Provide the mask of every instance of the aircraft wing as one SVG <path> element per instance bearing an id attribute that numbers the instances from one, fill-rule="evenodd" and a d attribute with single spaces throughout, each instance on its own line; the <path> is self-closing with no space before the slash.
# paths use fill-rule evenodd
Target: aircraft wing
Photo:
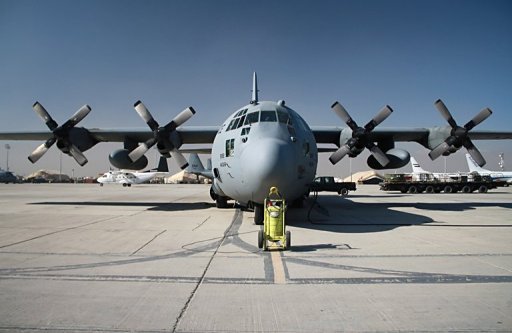
<path id="1" fill-rule="evenodd" d="M 86 129 L 91 138 L 98 142 L 124 142 L 127 137 L 135 141 L 140 142 L 144 142 L 153 137 L 153 132 L 149 130 L 139 129 L 104 129 L 93 128 L 89 129 Z M 176 130 L 179 134 L 183 144 L 207 144 L 212 143 L 220 127 L 210 126 L 195 126 L 193 127 L 179 128 Z M 32 131 L 30 132 L 0 132 L 0 140 L 16 140 L 35 141 L 46 140 L 52 137 L 53 133 L 49 131 Z"/>
<path id="2" fill-rule="evenodd" d="M 394 142 L 416 142 L 423 145 L 431 139 L 435 139 L 435 141 L 441 141 L 446 139 L 450 133 L 450 127 L 433 127 L 429 128 L 376 128 L 368 134 L 368 139 L 373 142 L 393 141 Z M 342 132 L 348 134 L 350 138 L 351 130 L 348 128 L 340 127 L 310 126 L 313 132 L 317 143 L 324 144 L 330 143 L 339 145 Z M 475 130 L 468 133 L 469 139 L 480 140 L 491 140 L 512 139 L 512 132 L 498 131 L 479 131 Z"/>

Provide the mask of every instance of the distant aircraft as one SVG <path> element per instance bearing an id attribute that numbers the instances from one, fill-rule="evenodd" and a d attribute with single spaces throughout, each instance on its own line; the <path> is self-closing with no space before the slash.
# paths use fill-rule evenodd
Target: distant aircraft
<path id="1" fill-rule="evenodd" d="M 214 179 L 213 175 L 211 163 L 211 159 L 207 159 L 207 168 L 205 169 L 197 153 L 190 153 L 189 158 L 188 166 L 186 169 L 187 172 L 205 177 L 209 179 Z"/>
<path id="2" fill-rule="evenodd" d="M 507 186 L 512 184 L 512 171 L 492 171 L 479 167 L 470 155 L 466 153 L 466 158 L 469 170 L 471 173 L 475 172 L 481 175 L 485 176 L 489 176 L 495 181 L 505 181 Z"/>
<path id="3" fill-rule="evenodd" d="M 8 171 L 0 170 L 0 183 L 6 183 L 4 184 L 13 183 L 19 182 L 17 178 L 12 172 Z"/>
<path id="4" fill-rule="evenodd" d="M 457 179 L 461 176 L 460 175 L 459 173 L 437 173 L 429 171 L 424 170 L 420 165 L 415 159 L 415 158 L 411 156 L 410 159 L 413 174 L 418 175 L 427 174 L 431 175 L 435 178 L 437 179 L 441 179 L 452 178 Z"/>
<path id="5" fill-rule="evenodd" d="M 481 167 L 486 162 L 471 140 L 512 139 L 512 132 L 474 131 L 474 127 L 491 115 L 491 109 L 485 108 L 462 127 L 457 124 L 441 99 L 435 102 L 436 107 L 449 125 L 444 127 L 400 129 L 375 129 L 394 111 L 387 105 L 363 127 L 358 125 L 338 101 L 330 107 L 349 127 L 345 128 L 333 125 L 311 128 L 298 113 L 289 107 L 284 100 L 275 101 L 259 101 L 257 78 L 254 72 L 251 102 L 231 114 L 220 127 L 181 127 L 196 111 L 191 107 L 186 108 L 170 122 L 162 126 L 155 120 L 141 100 L 134 103 L 134 109 L 152 130 L 108 130 L 92 128 L 75 127 L 92 109 L 86 104 L 70 119 L 60 127 L 38 101 L 33 106 L 35 112 L 44 120 L 50 131 L 0 133 L 0 140 L 46 140 L 29 155 L 30 162 L 37 162 L 54 143 L 63 152 L 71 156 L 82 166 L 88 161 L 83 152 L 100 142 L 123 142 L 124 148 L 111 153 L 108 158 L 113 166 L 120 169 L 144 169 L 147 165 L 146 152 L 155 145 L 163 156 L 174 158 L 183 170 L 189 165 L 179 149 L 184 144 L 212 144 L 211 148 L 213 180 L 210 193 L 218 208 L 226 208 L 228 200 L 233 199 L 241 206 L 254 207 L 254 220 L 258 225 L 263 223 L 263 201 L 274 185 L 290 204 L 300 204 L 309 191 L 309 185 L 316 175 L 319 152 L 331 152 L 330 162 L 336 165 L 344 156 L 355 157 L 367 148 L 371 153 L 367 160 L 368 166 L 374 169 L 386 169 L 401 168 L 409 162 L 410 155 L 406 150 L 395 148 L 395 142 L 414 141 L 431 150 L 429 155 L 433 160 L 442 155 L 449 155 L 464 146 Z"/>
<path id="6" fill-rule="evenodd" d="M 159 174 L 168 173 L 168 168 L 167 161 L 165 157 L 161 156 L 159 163 L 158 168 L 142 172 L 138 172 L 126 170 L 114 171 L 109 171 L 101 176 L 97 180 L 102 187 L 105 184 L 121 184 L 125 187 L 129 187 L 133 184 L 139 184 L 144 183 L 149 181 Z"/>

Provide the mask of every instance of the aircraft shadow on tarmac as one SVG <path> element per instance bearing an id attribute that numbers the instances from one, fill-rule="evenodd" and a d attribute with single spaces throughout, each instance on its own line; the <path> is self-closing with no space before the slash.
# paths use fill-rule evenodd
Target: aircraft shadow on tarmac
<path id="1" fill-rule="evenodd" d="M 72 202 L 64 201 L 55 201 L 51 202 L 35 202 L 29 204 L 36 205 L 59 205 L 82 206 L 128 207 L 148 207 L 147 211 L 168 211 L 170 212 L 175 211 L 198 210 L 207 209 L 215 207 L 215 203 L 203 202 L 176 203 L 170 202 L 128 202 L 91 201 L 76 201 Z"/>
<path id="2" fill-rule="evenodd" d="M 344 199 L 337 196 L 323 195 L 316 202 L 312 199 L 307 200 L 303 208 L 299 209 L 289 209 L 286 218 L 288 224 L 301 228 L 344 233 L 359 233 L 382 232 L 405 226 L 428 225 L 434 223 L 436 227 L 512 227 L 512 224 L 505 221 L 501 224 L 462 224 L 454 223 L 446 224 L 442 221 L 435 221 L 429 216 L 428 211 L 460 212 L 469 211 L 485 207 L 497 207 L 512 209 L 512 203 L 480 202 L 417 203 L 411 202 L 353 202 L 350 197 Z M 426 211 L 425 215 L 415 213 L 399 211 L 403 208 L 415 209 L 417 212 Z"/>

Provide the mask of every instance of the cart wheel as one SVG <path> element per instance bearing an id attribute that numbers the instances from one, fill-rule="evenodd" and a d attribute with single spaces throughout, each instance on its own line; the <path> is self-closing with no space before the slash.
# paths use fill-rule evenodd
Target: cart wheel
<path id="1" fill-rule="evenodd" d="M 290 231 L 286 231 L 285 236 L 286 234 L 286 249 L 290 249 L 291 247 L 291 233 Z"/>
<path id="2" fill-rule="evenodd" d="M 260 248 L 260 250 L 263 246 L 263 241 L 264 243 L 263 236 L 263 230 L 259 230 L 258 233 L 258 248 Z"/>

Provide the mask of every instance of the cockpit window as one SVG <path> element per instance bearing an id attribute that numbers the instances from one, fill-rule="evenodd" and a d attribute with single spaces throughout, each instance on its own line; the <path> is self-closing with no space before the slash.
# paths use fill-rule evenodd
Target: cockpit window
<path id="1" fill-rule="evenodd" d="M 291 118 L 290 118 L 288 113 L 283 111 L 277 111 L 278 119 L 280 123 L 289 124 L 291 125 Z"/>
<path id="2" fill-rule="evenodd" d="M 253 113 L 248 113 L 245 119 L 245 121 L 244 125 L 250 125 L 250 124 L 258 122 L 259 116 L 259 112 L 251 112 Z"/>
<path id="3" fill-rule="evenodd" d="M 277 122 L 276 112 L 274 111 L 261 111 L 261 115 L 260 120 L 262 122 Z"/>

